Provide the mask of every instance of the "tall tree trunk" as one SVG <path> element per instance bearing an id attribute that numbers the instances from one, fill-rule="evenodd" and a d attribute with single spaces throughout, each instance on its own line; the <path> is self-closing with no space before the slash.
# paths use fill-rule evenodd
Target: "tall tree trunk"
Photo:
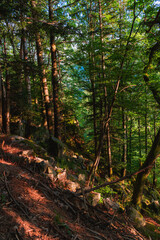
<path id="1" fill-rule="evenodd" d="M 47 125 L 49 133 L 51 136 L 53 133 L 52 114 L 52 113 L 50 105 L 49 93 L 48 88 L 46 76 L 43 60 L 43 54 L 41 40 L 40 35 L 37 31 L 36 36 L 36 42 L 37 54 L 38 64 L 40 71 L 40 75 L 42 88 L 43 92 L 45 108 L 47 121 Z"/>
<path id="2" fill-rule="evenodd" d="M 111 148 L 111 144 L 110 131 L 110 127 L 108 123 L 107 132 L 107 147 L 108 161 L 108 177 L 111 177 L 113 173 L 112 166 L 112 159 Z"/>
<path id="3" fill-rule="evenodd" d="M 129 167 L 131 173 L 132 159 L 132 135 L 133 121 L 132 116 L 130 119 L 130 123 L 129 138 Z"/>
<path id="4" fill-rule="evenodd" d="M 55 34 L 53 31 L 53 29 L 51 29 L 50 32 L 50 39 L 51 57 L 52 75 L 52 81 L 53 97 L 54 115 L 54 137 L 60 140 L 61 138 L 61 132 L 60 115 L 60 111 L 59 88 L 60 88 L 59 84 L 59 80 L 60 74 L 58 77 L 57 60 L 57 49 L 55 41 Z M 57 141 L 53 141 L 53 138 L 50 138 L 50 152 L 56 157 L 61 157 L 62 155 L 62 147 L 58 143 Z M 53 8 L 52 5 L 54 3 L 50 0 L 48 0 L 49 10 L 49 19 L 52 23 L 54 20 L 53 12 Z M 60 69 L 59 67 L 59 71 L 60 73 Z"/>
<path id="5" fill-rule="evenodd" d="M 60 115 L 59 96 L 59 84 L 58 79 L 57 62 L 57 55 L 56 57 L 57 52 L 55 40 L 55 35 L 52 29 L 51 28 L 50 34 L 50 38 L 51 52 L 52 70 L 52 81 L 53 95 L 54 113 L 54 137 L 60 139 L 60 125 L 59 123 Z M 49 19 L 50 21 L 54 21 L 52 6 L 51 0 L 49 0 Z"/>
<path id="6" fill-rule="evenodd" d="M 5 64 L 5 68 L 6 74 L 5 72 L 6 77 L 5 82 L 6 80 L 6 97 L 5 106 L 6 104 L 5 109 L 5 130 L 6 134 L 10 134 L 10 81 L 8 72 L 7 61 L 7 50 L 5 38 L 4 39 L 4 48 Z"/>
<path id="7" fill-rule="evenodd" d="M 155 161 L 160 155 L 160 130 L 159 130 L 155 138 L 150 151 L 148 154 L 146 159 L 141 168 L 147 168 L 146 170 L 138 174 L 136 180 L 134 187 L 134 190 L 132 198 L 132 203 L 136 206 L 137 206 L 141 207 L 141 203 L 142 197 L 145 181 L 150 173 Z"/>
<path id="8" fill-rule="evenodd" d="M 31 89 L 31 81 L 29 75 L 29 70 L 27 66 L 28 56 L 27 46 L 26 41 L 24 29 L 22 29 L 22 37 L 23 53 L 23 57 L 25 62 L 24 64 L 24 68 L 25 80 L 27 87 L 27 117 L 25 131 L 25 136 L 26 138 L 30 138 L 31 134 L 31 114 L 32 106 Z"/>
<path id="9" fill-rule="evenodd" d="M 2 78 L 1 65 L 0 67 L 0 133 L 2 133 L 2 121 L 3 123 L 2 118 Z"/>
<path id="10" fill-rule="evenodd" d="M 141 142 L 141 126 L 140 117 L 138 117 L 138 132 L 139 146 L 139 166 L 141 167 L 142 166 L 142 162 L 141 161 L 142 155 Z"/>
<path id="11" fill-rule="evenodd" d="M 49 132 L 49 135 L 52 136 L 53 132 L 52 112 L 51 110 L 49 94 L 47 82 L 45 68 L 44 69 L 43 53 L 41 39 L 40 34 L 38 31 L 38 29 L 37 28 L 35 32 L 36 42 L 37 56 L 38 64 L 40 72 L 41 85 L 43 93 L 45 107 L 47 123 L 47 127 Z M 38 20 L 38 15 L 36 7 L 36 2 L 33 0 L 31 0 L 32 14 L 34 19 L 37 20 Z"/>
<path id="12" fill-rule="evenodd" d="M 24 137 L 25 136 L 24 129 L 23 117 L 25 109 L 24 109 L 23 92 L 23 64 L 22 65 L 23 59 L 23 38 L 21 35 L 21 39 L 20 48 L 19 57 L 21 61 L 21 65 L 20 67 L 17 82 L 18 80 L 18 95 L 19 101 L 17 103 L 17 113 L 16 113 L 18 117 L 19 121 L 18 120 L 19 133 L 18 133 L 19 135 Z"/>
<path id="13" fill-rule="evenodd" d="M 146 88 L 146 93 L 145 108 L 145 153 L 147 157 L 148 147 L 148 128 L 147 123 L 148 125 L 147 118 L 147 114 L 148 116 L 147 111 L 147 90 Z"/>
<path id="14" fill-rule="evenodd" d="M 90 42 L 89 59 L 89 76 L 91 84 L 92 99 L 93 105 L 92 103 L 93 109 L 93 120 L 94 138 L 94 153 L 96 157 L 97 145 L 97 128 L 96 107 L 96 97 L 95 80 L 95 64 L 94 41 L 94 25 L 92 17 L 92 1 L 90 0 L 89 13 L 88 15 L 89 31 L 91 33 Z"/>
<path id="15" fill-rule="evenodd" d="M 99 18 L 100 36 L 101 54 L 101 80 L 102 88 L 104 96 L 104 110 L 103 109 L 102 110 L 102 114 L 104 112 L 104 117 L 105 116 L 109 114 L 109 106 L 107 106 L 107 104 L 109 105 L 107 101 L 107 91 L 106 82 L 105 65 L 105 58 L 103 49 L 104 43 L 103 25 L 103 20 L 102 9 L 101 0 L 98 0 L 99 8 Z M 107 133 L 107 148 L 108 156 L 107 160 L 108 170 L 108 176 L 111 177 L 112 173 L 112 162 L 111 147 L 110 134 L 110 130 L 109 123 L 106 129 Z M 102 119 L 103 119 L 103 115 L 102 115 Z M 103 107 L 103 105 L 100 106 Z"/>
<path id="16" fill-rule="evenodd" d="M 123 146 L 122 159 L 122 163 L 125 165 L 126 165 L 127 159 L 127 138 L 126 133 L 127 135 L 126 130 L 126 119 L 125 114 L 124 107 L 122 107 L 122 121 L 123 137 Z M 124 166 L 122 169 L 122 176 L 123 178 L 126 174 L 126 166 Z"/>
<path id="17" fill-rule="evenodd" d="M 157 183 L 156 174 L 156 161 L 154 162 L 153 175 L 153 185 L 155 188 Z M 155 110 L 154 118 L 153 122 L 154 121 L 153 123 L 154 129 L 154 139 L 156 135 L 156 112 Z"/>

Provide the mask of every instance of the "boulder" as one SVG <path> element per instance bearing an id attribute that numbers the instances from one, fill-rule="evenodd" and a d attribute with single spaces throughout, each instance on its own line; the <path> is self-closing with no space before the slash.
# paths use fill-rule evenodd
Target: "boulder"
<path id="1" fill-rule="evenodd" d="M 85 180 L 85 174 L 79 174 L 78 177 L 78 181 L 84 183 L 85 183 L 86 178 Z"/>
<path id="2" fill-rule="evenodd" d="M 57 175 L 53 167 L 49 165 L 48 164 L 45 174 L 46 172 L 46 174 L 50 179 L 52 182 L 56 181 L 57 177 Z"/>
<path id="3" fill-rule="evenodd" d="M 66 181 L 66 186 L 70 191 L 75 192 L 76 192 L 76 190 L 80 188 L 80 185 L 76 182 L 74 182 L 70 180 Z"/>
<path id="4" fill-rule="evenodd" d="M 34 149 L 29 149 L 31 150 L 23 150 L 23 151 L 19 153 L 19 156 L 25 157 L 29 157 L 34 155 L 35 154 L 33 150 Z"/>
<path id="5" fill-rule="evenodd" d="M 111 208 L 112 208 L 112 209 L 117 211 L 120 207 L 121 206 L 117 203 L 113 201 L 109 198 L 105 198 L 104 200 L 103 198 L 103 202 L 105 206 L 108 210 Z"/>
<path id="6" fill-rule="evenodd" d="M 67 180 L 67 174 L 65 169 L 63 172 L 59 172 L 57 175 L 57 180 L 63 184 L 65 184 L 65 183 Z"/>
<path id="7" fill-rule="evenodd" d="M 88 198 L 89 201 L 92 205 L 93 206 L 99 205 L 98 204 L 101 198 L 101 193 L 94 192 L 90 192 L 87 198 Z"/>
<path id="8" fill-rule="evenodd" d="M 133 207 L 129 207 L 127 210 L 127 212 L 130 218 L 137 226 L 138 227 L 144 227 L 146 224 L 145 220 L 140 212 Z"/>

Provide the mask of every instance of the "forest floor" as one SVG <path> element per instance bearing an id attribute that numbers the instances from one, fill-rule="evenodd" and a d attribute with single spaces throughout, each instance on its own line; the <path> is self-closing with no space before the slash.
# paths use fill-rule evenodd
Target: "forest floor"
<path id="1" fill-rule="evenodd" d="M 120 213 L 109 211 L 103 206 L 92 207 L 84 198 L 77 197 L 75 194 L 64 188 L 57 182 L 52 182 L 44 176 L 33 170 L 31 166 L 27 167 L 23 164 L 21 156 L 19 157 L 21 151 L 29 150 L 29 148 L 12 141 L 12 138 L 2 135 L 1 134 L 0 141 L 0 240 L 27 240 L 31 239 L 34 240 L 38 239 L 47 240 L 58 240 L 62 239 L 71 240 L 115 240 L 119 239 L 130 240 L 143 240 L 147 239 L 134 228 L 134 223 L 130 221 L 126 213 Z M 159 227 L 160 225 L 149 217 L 146 221 L 153 221 Z"/>

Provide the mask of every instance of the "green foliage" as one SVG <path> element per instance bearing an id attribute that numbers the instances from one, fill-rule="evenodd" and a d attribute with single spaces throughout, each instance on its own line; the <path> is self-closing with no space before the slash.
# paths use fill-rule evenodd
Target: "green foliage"
<path id="1" fill-rule="evenodd" d="M 7 194 L 2 193 L 0 196 L 0 202 L 2 205 L 6 203 L 7 202 L 6 195 Z"/>
<path id="2" fill-rule="evenodd" d="M 102 199 L 112 195 L 117 193 L 116 192 L 116 191 L 113 190 L 110 186 L 106 186 L 106 187 L 96 190 L 95 189 L 96 192 L 101 193 L 101 195 Z"/>
<path id="3" fill-rule="evenodd" d="M 68 225 L 66 223 L 62 222 L 61 216 L 58 214 L 56 216 L 55 214 L 54 221 L 56 225 L 58 225 L 59 228 L 64 228 L 64 229 L 70 237 L 72 235 L 72 231 Z"/>

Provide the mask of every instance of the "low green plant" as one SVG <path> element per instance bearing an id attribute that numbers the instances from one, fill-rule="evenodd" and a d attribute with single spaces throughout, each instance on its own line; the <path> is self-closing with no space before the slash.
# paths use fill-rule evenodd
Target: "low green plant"
<path id="1" fill-rule="evenodd" d="M 59 214 L 56 214 L 54 218 L 54 222 L 60 227 L 64 227 L 66 230 L 67 234 L 71 236 L 72 234 L 72 232 L 70 228 L 66 223 L 62 222 L 61 218 Z"/>
<path id="2" fill-rule="evenodd" d="M 113 194 L 117 194 L 116 193 L 110 186 L 106 186 L 106 187 L 96 190 L 95 192 L 101 193 L 102 198 L 108 197 L 109 196 Z"/>
<path id="3" fill-rule="evenodd" d="M 58 214 L 57 213 L 54 217 L 54 222 L 58 225 L 62 224 L 61 223 L 60 215 Z"/>
<path id="4" fill-rule="evenodd" d="M 0 197 L 0 202 L 3 204 L 7 203 L 6 202 L 6 195 L 2 193 Z"/>

